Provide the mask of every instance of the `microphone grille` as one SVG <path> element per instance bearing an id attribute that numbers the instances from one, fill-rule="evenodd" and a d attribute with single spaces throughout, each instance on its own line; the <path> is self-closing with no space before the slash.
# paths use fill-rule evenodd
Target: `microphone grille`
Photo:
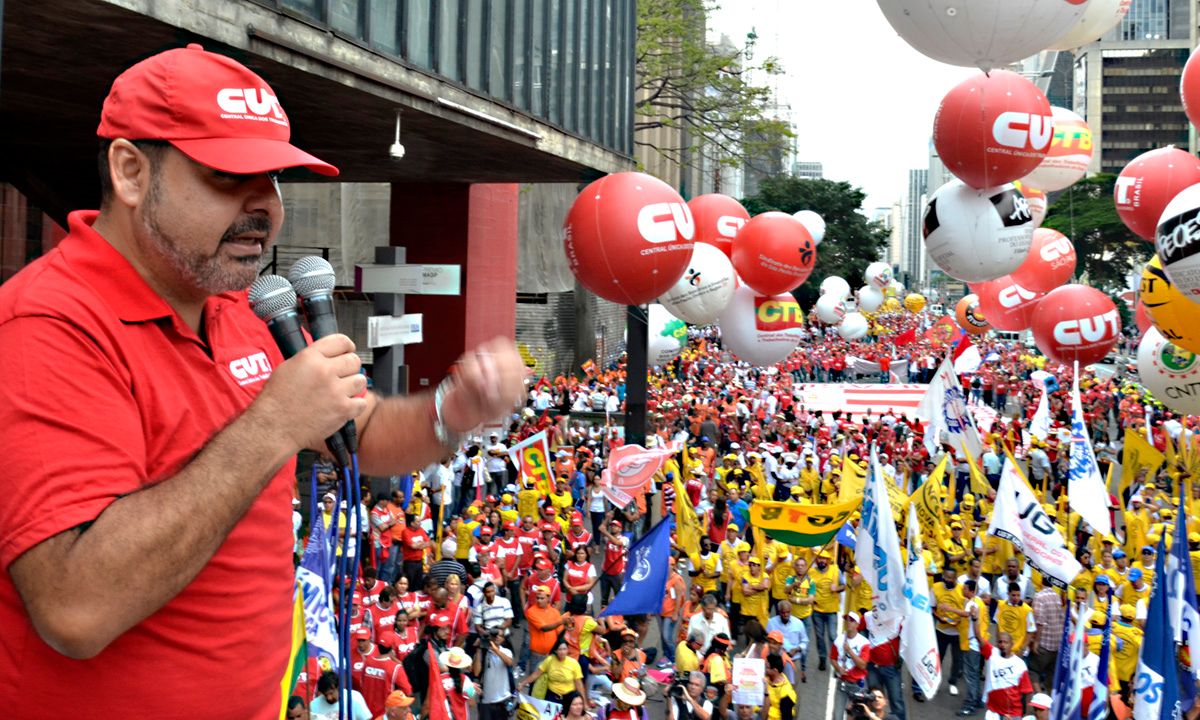
<path id="1" fill-rule="evenodd" d="M 336 283 L 336 275 L 331 263 L 319 256 L 307 256 L 301 258 L 294 263 L 289 273 L 288 277 L 298 296 L 307 298 L 319 294 L 332 292 Z"/>
<path id="2" fill-rule="evenodd" d="M 279 275 L 269 274 L 258 277 L 251 286 L 248 295 L 249 302 L 254 313 L 262 320 L 268 321 L 289 310 L 294 310 L 297 304 L 297 296 L 292 286 L 287 279 Z"/>

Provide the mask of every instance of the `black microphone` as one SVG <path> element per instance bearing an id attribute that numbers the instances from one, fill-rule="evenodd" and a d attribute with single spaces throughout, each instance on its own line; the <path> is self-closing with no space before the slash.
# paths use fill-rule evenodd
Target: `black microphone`
<path id="1" fill-rule="evenodd" d="M 295 292 L 287 279 L 277 275 L 263 275 L 256 279 L 250 288 L 248 298 L 253 312 L 266 323 L 285 360 L 294 356 L 308 345 L 303 329 Z M 326 439 L 326 444 L 334 459 L 342 469 L 350 467 L 350 458 L 345 441 L 338 432 Z"/>
<path id="2" fill-rule="evenodd" d="M 338 325 L 333 303 L 333 292 L 336 282 L 336 274 L 331 264 L 320 256 L 307 256 L 296 261 L 289 273 L 289 280 L 300 299 L 313 338 L 318 339 L 338 333 Z M 357 436 L 355 420 L 349 420 L 339 432 L 351 454 L 357 453 Z"/>

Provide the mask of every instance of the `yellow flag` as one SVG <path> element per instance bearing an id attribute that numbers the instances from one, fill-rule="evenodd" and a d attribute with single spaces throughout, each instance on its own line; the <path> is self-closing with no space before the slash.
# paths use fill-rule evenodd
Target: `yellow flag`
<path id="1" fill-rule="evenodd" d="M 694 508 L 681 480 L 677 475 L 674 479 L 675 495 L 676 534 L 679 545 L 684 549 L 692 563 L 694 568 L 700 568 L 700 542 L 702 530 Z"/>
<path id="2" fill-rule="evenodd" d="M 1164 453 L 1168 466 L 1168 472 L 1174 472 L 1177 461 L 1177 456 L 1172 438 L 1169 432 L 1164 427 L 1162 431 L 1165 443 Z"/>
<path id="3" fill-rule="evenodd" d="M 1125 493 L 1142 470 L 1146 471 L 1145 480 L 1153 479 L 1166 459 L 1165 455 L 1151 445 L 1141 433 L 1128 429 L 1124 433 L 1124 443 L 1122 473 L 1119 485 L 1118 497 L 1123 498 Z"/>
<path id="4" fill-rule="evenodd" d="M 971 492 L 979 499 L 984 499 L 991 488 L 990 483 L 981 469 L 978 462 L 964 446 L 970 471 L 970 484 Z"/>
<path id="5" fill-rule="evenodd" d="M 942 459 L 923 484 L 911 495 L 911 501 L 916 507 L 923 535 L 927 544 L 940 549 L 944 536 L 943 491 L 942 482 L 949 460 L 948 454 Z"/>
<path id="6" fill-rule="evenodd" d="M 838 501 L 843 503 L 856 499 L 861 499 L 865 489 L 866 475 L 863 469 L 847 455 L 842 464 L 840 485 L 838 497 Z"/>
<path id="7" fill-rule="evenodd" d="M 892 478 L 885 477 L 885 485 L 889 498 L 889 504 L 891 505 L 894 519 L 903 527 L 907 518 L 907 509 L 909 502 L 909 496 L 900 489 Z"/>

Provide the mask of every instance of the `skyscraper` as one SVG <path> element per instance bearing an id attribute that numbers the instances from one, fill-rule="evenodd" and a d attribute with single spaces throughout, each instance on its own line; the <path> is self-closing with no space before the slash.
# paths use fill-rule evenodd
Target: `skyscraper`
<path id="1" fill-rule="evenodd" d="M 924 207 L 928 192 L 927 187 L 929 175 L 928 169 L 910 169 L 907 191 L 901 209 L 901 223 L 902 231 L 899 266 L 899 280 L 909 288 L 918 288 L 925 284 L 928 264 L 926 260 L 927 256 L 923 240 L 922 223 Z"/>
<path id="2" fill-rule="evenodd" d="M 1089 123 L 1098 152 L 1094 153 L 1090 172 L 1118 173 L 1132 159 L 1143 152 L 1168 145 L 1189 146 L 1189 128 L 1179 94 L 1180 74 L 1191 50 L 1190 31 L 1193 0 L 1133 0 L 1130 11 L 1121 23 L 1098 41 L 1075 52 L 1073 109 Z"/>

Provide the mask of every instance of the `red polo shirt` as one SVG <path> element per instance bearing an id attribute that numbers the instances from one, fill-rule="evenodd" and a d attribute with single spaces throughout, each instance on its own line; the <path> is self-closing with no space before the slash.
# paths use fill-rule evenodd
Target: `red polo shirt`
<path id="1" fill-rule="evenodd" d="M 38 637 L 10 578 L 8 566 L 30 548 L 55 535 L 95 519 L 116 499 L 171 477 L 250 404 L 282 358 L 265 325 L 252 314 L 243 291 L 210 297 L 204 308 L 207 348 L 113 247 L 90 228 L 96 212 L 74 212 L 69 217 L 70 234 L 58 246 L 0 287 L 0 453 L 5 458 L 4 501 L 0 506 L 0 686 L 7 716 L 32 717 L 77 704 L 80 698 L 114 716 L 177 717 L 181 708 L 194 717 L 276 718 L 281 703 L 280 681 L 289 656 L 294 574 L 290 517 L 295 461 L 282 466 L 198 576 L 175 598 L 90 660 L 69 660 Z M 238 692 L 214 692 L 213 678 L 229 678 Z"/>

